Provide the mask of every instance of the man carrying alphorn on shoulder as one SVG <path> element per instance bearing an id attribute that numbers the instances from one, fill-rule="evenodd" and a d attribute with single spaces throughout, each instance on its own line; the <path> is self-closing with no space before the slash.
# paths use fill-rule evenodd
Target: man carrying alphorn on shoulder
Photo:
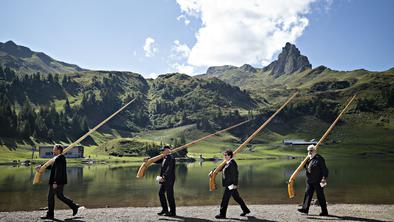
<path id="1" fill-rule="evenodd" d="M 63 154 L 63 146 L 59 144 L 55 144 L 53 148 L 53 155 L 56 156 L 55 162 L 51 168 L 49 183 L 48 202 L 48 210 L 46 216 L 41 217 L 41 219 L 54 219 L 55 195 L 60 200 L 70 207 L 73 211 L 73 217 L 77 214 L 80 207 L 79 205 L 75 203 L 70 199 L 63 195 L 63 191 L 64 185 L 67 184 L 66 158 Z M 37 171 L 41 167 L 39 164 Z"/>
<path id="2" fill-rule="evenodd" d="M 303 204 L 301 208 L 297 210 L 302 213 L 308 214 L 312 198 L 315 190 L 316 191 L 317 197 L 321 210 L 320 216 L 327 216 L 328 214 L 326 201 L 323 189 L 326 185 L 326 179 L 328 176 L 328 170 L 326 166 L 324 158 L 318 154 L 314 145 L 309 145 L 307 148 L 309 160 L 305 165 L 306 173 L 306 189 Z"/>

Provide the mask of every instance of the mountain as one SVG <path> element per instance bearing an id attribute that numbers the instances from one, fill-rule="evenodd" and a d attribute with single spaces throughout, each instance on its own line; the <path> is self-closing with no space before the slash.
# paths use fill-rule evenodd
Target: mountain
<path id="1" fill-rule="evenodd" d="M 294 45 L 289 43 L 286 43 L 285 47 L 282 48 L 282 52 L 279 54 L 278 59 L 267 66 L 263 68 L 263 71 L 268 71 L 272 75 L 275 77 L 278 77 L 282 75 L 287 74 L 304 71 L 304 70 L 312 68 L 311 64 L 309 62 L 308 58 L 300 53 L 299 49 Z"/>
<path id="2" fill-rule="evenodd" d="M 13 69 L 17 74 L 32 74 L 36 72 L 39 72 L 43 74 L 68 73 L 82 71 L 86 70 L 76 65 L 70 64 L 64 62 L 58 61 L 52 58 L 44 53 L 40 52 L 35 52 L 26 47 L 17 45 L 13 41 L 9 41 L 5 43 L 0 43 L 0 65 Z"/>
<path id="3" fill-rule="evenodd" d="M 149 113 L 157 126 L 165 126 L 165 122 L 168 125 L 178 125 L 193 122 L 202 118 L 216 115 L 219 109 L 224 113 L 232 112 L 232 110 L 245 111 L 258 108 L 257 102 L 251 98 L 249 94 L 238 87 L 226 83 L 216 78 L 210 78 L 202 79 L 178 73 L 172 73 L 158 76 L 155 80 L 150 80 L 149 99 L 150 106 L 152 107 Z M 187 120 L 181 120 L 183 116 L 187 116 Z M 168 119 L 173 117 L 173 120 Z"/>
<path id="4" fill-rule="evenodd" d="M 232 66 L 224 66 L 210 67 L 205 75 L 191 76 L 179 73 L 162 74 L 155 79 L 145 79 L 138 73 L 126 72 L 78 70 L 77 65 L 73 72 L 54 75 L 52 73 L 36 74 L 44 69 L 36 63 L 38 58 L 46 58 L 51 63 L 64 64 L 22 46 L 16 46 L 11 41 L 1 45 L 0 64 L 8 64 L 9 58 L 19 62 L 11 67 L 0 65 L 0 124 L 0 139 L 6 137 L 50 139 L 66 141 L 78 136 L 87 126 L 93 126 L 132 98 L 138 98 L 131 106 L 99 130 L 106 135 L 118 135 L 131 138 L 135 133 L 195 124 L 197 129 L 209 131 L 225 127 L 258 114 L 259 118 L 237 133 L 232 131 L 233 137 L 242 138 L 251 132 L 288 97 L 296 91 L 301 92 L 273 122 L 270 136 L 283 139 L 286 135 L 319 136 L 324 127 L 335 118 L 349 97 L 357 93 L 358 97 L 345 118 L 361 124 L 356 126 L 348 123 L 349 127 L 341 131 L 341 135 L 348 134 L 360 139 L 366 137 L 371 129 L 379 133 L 376 142 L 391 144 L 391 136 L 394 131 L 392 115 L 394 111 L 394 68 L 381 72 L 373 72 L 362 69 L 350 71 L 337 71 L 324 66 L 312 68 L 308 60 L 294 45 L 286 44 L 276 60 L 266 67 L 258 68 L 245 64 L 240 67 Z M 17 79 L 11 68 L 20 73 Z M 255 140 L 268 142 L 266 137 Z M 309 129 L 311 123 L 314 130 Z M 356 137 L 362 133 L 363 137 Z M 196 138 L 194 134 L 189 138 Z"/>

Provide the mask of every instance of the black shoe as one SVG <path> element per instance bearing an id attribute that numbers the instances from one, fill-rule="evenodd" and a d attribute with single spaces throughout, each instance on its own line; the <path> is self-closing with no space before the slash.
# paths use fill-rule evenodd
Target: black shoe
<path id="1" fill-rule="evenodd" d="M 176 215 L 176 213 L 172 212 L 168 212 L 164 214 L 164 216 L 173 217 L 177 216 Z"/>
<path id="2" fill-rule="evenodd" d="M 76 208 L 72 209 L 73 211 L 73 216 L 74 216 L 78 213 L 78 209 L 81 207 L 78 205 L 77 204 Z"/>
<path id="3" fill-rule="evenodd" d="M 297 210 L 300 212 L 306 214 L 308 214 L 308 211 L 305 209 L 301 208 Z"/>
<path id="4" fill-rule="evenodd" d="M 328 212 L 322 212 L 318 215 L 321 216 L 328 216 Z"/>
<path id="5" fill-rule="evenodd" d="M 220 215 L 216 215 L 215 218 L 218 219 L 225 219 L 226 217 L 226 216 L 219 214 Z"/>
<path id="6" fill-rule="evenodd" d="M 163 215 L 164 215 L 168 213 L 168 211 L 161 210 L 163 211 L 160 212 L 156 214 L 160 216 Z"/>
<path id="7" fill-rule="evenodd" d="M 248 211 L 244 211 L 244 212 L 239 215 L 241 216 L 245 216 L 250 213 L 250 210 L 246 210 Z"/>
<path id="8" fill-rule="evenodd" d="M 51 216 L 48 215 L 40 217 L 42 219 L 47 219 L 54 220 L 54 216 Z"/>

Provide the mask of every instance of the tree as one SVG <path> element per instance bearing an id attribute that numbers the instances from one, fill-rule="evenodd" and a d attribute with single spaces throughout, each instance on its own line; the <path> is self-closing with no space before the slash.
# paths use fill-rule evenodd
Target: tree
<path id="1" fill-rule="evenodd" d="M 5 79 L 8 81 L 10 81 L 14 79 L 15 78 L 16 78 L 15 72 L 9 68 L 7 67 L 6 67 L 3 72 L 5 74 L 3 74 Z"/>
<path id="2" fill-rule="evenodd" d="M 17 117 L 13 108 L 7 97 L 3 94 L 0 98 L 0 136 L 9 137 L 15 137 L 16 135 L 17 121 Z"/>
<path id="3" fill-rule="evenodd" d="M 53 84 L 54 83 L 54 79 L 52 74 L 50 72 L 47 77 L 48 82 L 49 84 Z"/>
<path id="4" fill-rule="evenodd" d="M 64 113 L 67 115 L 71 116 L 73 114 L 72 111 L 73 111 L 70 105 L 68 98 L 66 98 L 66 101 L 64 105 L 63 104 Z"/>

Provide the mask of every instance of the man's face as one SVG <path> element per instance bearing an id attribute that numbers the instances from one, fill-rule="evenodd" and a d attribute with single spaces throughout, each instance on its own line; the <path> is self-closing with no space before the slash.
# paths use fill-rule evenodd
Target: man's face
<path id="1" fill-rule="evenodd" d="M 55 156 L 60 154 L 60 150 L 55 147 L 53 149 L 53 155 L 55 155 Z"/>
<path id="2" fill-rule="evenodd" d="M 164 155 L 166 156 L 170 154 L 170 149 L 166 148 L 165 148 L 163 152 Z"/>
<path id="3" fill-rule="evenodd" d="M 316 151 L 313 149 L 308 149 L 308 155 L 312 156 L 316 154 Z"/>
<path id="4" fill-rule="evenodd" d="M 230 155 L 229 157 L 225 151 L 223 154 L 226 161 L 230 160 L 231 159 Z"/>

